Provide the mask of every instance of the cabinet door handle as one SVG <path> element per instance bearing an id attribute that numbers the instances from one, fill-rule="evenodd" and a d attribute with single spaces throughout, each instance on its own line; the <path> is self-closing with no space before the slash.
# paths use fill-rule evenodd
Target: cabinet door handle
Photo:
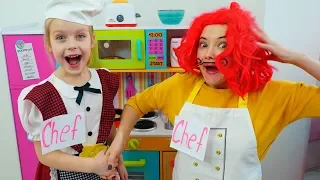
<path id="1" fill-rule="evenodd" d="M 139 38 L 136 43 L 137 45 L 137 54 L 139 62 L 141 59 L 142 61 L 142 57 L 141 46 L 141 41 Z"/>
<path id="2" fill-rule="evenodd" d="M 171 159 L 171 163 L 170 161 L 172 167 L 174 167 L 174 162 L 176 161 L 172 160 Z"/>
<path id="3" fill-rule="evenodd" d="M 146 159 L 141 159 L 137 161 L 124 161 L 124 165 L 127 167 L 141 167 L 145 166 L 146 162 Z"/>

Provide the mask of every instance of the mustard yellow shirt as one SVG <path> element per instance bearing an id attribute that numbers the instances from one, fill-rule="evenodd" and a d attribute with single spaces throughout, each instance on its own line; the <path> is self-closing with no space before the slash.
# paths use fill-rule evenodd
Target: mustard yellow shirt
<path id="1" fill-rule="evenodd" d="M 270 146 L 279 134 L 286 126 L 295 121 L 302 118 L 313 117 L 320 117 L 320 88 L 313 85 L 307 85 L 302 82 L 294 82 L 275 80 L 271 80 L 265 87 L 258 91 L 249 93 L 248 98 L 248 107 L 257 139 L 257 148 L 259 159 L 262 160 L 265 156 Z M 174 119 L 179 113 L 196 83 L 202 77 L 200 76 L 188 73 L 176 74 L 162 82 L 151 87 L 133 97 L 128 100 L 127 104 L 133 107 L 139 112 L 141 116 L 146 113 L 153 110 L 162 110 L 168 117 L 170 121 L 174 124 Z M 238 104 L 238 96 L 230 89 L 218 89 L 212 88 L 204 84 L 195 98 L 194 104 L 210 107 L 225 108 L 236 108 Z"/>

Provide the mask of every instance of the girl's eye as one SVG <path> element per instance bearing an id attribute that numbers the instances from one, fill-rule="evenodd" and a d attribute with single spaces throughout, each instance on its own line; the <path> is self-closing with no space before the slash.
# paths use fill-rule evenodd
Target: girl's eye
<path id="1" fill-rule="evenodd" d="M 77 38 L 85 38 L 86 36 L 82 34 L 77 36 L 79 37 Z"/>
<path id="2" fill-rule="evenodd" d="M 227 49 L 227 44 L 226 43 L 222 43 L 217 47 L 225 49 L 226 47 Z"/>
<path id="3" fill-rule="evenodd" d="M 199 47 L 207 47 L 207 44 L 205 43 L 200 43 Z"/>
<path id="4" fill-rule="evenodd" d="M 64 36 L 57 36 L 56 39 L 59 40 L 63 40 L 64 38 Z"/>

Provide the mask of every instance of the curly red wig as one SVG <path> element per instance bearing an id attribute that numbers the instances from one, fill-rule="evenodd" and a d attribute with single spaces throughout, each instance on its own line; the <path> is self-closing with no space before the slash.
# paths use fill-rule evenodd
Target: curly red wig
<path id="1" fill-rule="evenodd" d="M 268 52 L 258 47 L 256 43 L 258 39 L 251 28 L 254 27 L 258 27 L 254 19 L 248 11 L 241 9 L 238 3 L 232 2 L 229 9 L 227 8 L 221 8 L 215 11 L 202 14 L 194 19 L 186 35 L 182 40 L 180 46 L 174 50 L 178 58 L 178 61 L 181 67 L 187 72 L 199 74 L 197 70 L 198 65 L 197 58 L 197 51 L 201 34 L 203 30 L 207 25 L 220 24 L 226 24 L 227 26 L 226 36 L 227 44 L 227 48 L 220 54 L 216 58 L 216 65 L 220 72 L 224 74 L 229 87 L 240 96 L 242 97 L 249 92 L 254 91 L 265 85 L 271 78 L 273 74 L 273 67 L 267 63 Z M 225 58 L 229 61 L 228 66 L 223 66 L 221 60 Z"/>

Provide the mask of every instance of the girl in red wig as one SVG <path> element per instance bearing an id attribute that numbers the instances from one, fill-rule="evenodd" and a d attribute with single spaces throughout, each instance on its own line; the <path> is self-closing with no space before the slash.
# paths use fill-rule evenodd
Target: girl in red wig
<path id="1" fill-rule="evenodd" d="M 120 126 L 114 141 L 107 152 L 110 156 L 108 161 L 112 163 L 121 154 L 123 145 L 126 141 L 137 119 L 149 111 L 160 110 L 165 113 L 169 120 L 175 125 L 173 131 L 168 134 L 172 139 L 171 144 L 173 148 L 177 149 L 173 173 L 173 180 L 199 179 L 232 180 L 262 180 L 261 163 L 272 143 L 283 129 L 291 123 L 303 118 L 312 117 L 320 117 L 320 88 L 316 86 L 302 83 L 277 80 L 271 80 L 273 69 L 268 63 L 268 59 L 299 66 L 320 81 L 320 63 L 303 54 L 285 49 L 274 42 L 258 28 L 256 22 L 249 12 L 245 11 L 236 3 L 231 3 L 230 8 L 222 8 L 212 12 L 205 13 L 195 18 L 176 53 L 181 67 L 185 69 L 186 73 L 176 74 L 162 82 L 151 87 L 129 99 L 122 113 Z"/>
<path id="2" fill-rule="evenodd" d="M 205 13 L 196 18 L 191 25 L 186 37 L 182 41 L 182 45 L 175 52 L 177 55 L 180 66 L 184 68 L 188 72 L 198 74 L 199 64 L 204 76 L 220 71 L 214 77 L 221 77 L 222 73 L 227 81 L 224 85 L 234 90 L 238 94 L 243 97 L 248 92 L 257 90 L 259 88 L 264 86 L 272 77 L 272 68 L 267 62 L 267 51 L 260 47 L 255 43 L 257 38 L 251 29 L 258 27 L 250 13 L 242 10 L 237 3 L 231 3 L 230 9 L 224 8 L 218 10 L 214 12 Z M 215 58 L 215 64 L 210 63 L 206 64 L 204 59 L 207 45 L 205 37 L 200 36 L 204 33 L 210 33 L 211 37 L 215 35 L 215 31 L 222 31 L 223 36 L 216 38 L 220 38 L 222 42 L 219 46 L 220 49 L 216 55 L 216 57 L 209 55 L 209 58 Z"/>

